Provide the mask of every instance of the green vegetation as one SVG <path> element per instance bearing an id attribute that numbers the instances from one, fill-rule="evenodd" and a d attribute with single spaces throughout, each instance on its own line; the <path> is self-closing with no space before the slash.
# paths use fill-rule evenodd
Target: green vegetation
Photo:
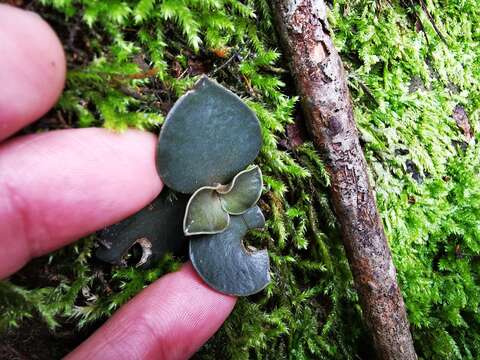
<path id="1" fill-rule="evenodd" d="M 171 104 L 205 71 L 245 99 L 258 115 L 262 125 L 264 145 L 258 162 L 265 176 L 265 191 L 259 203 L 268 219 L 267 231 L 251 234 L 249 243 L 270 251 L 273 282 L 263 293 L 241 300 L 219 333 L 200 351 L 199 358 L 255 359 L 260 358 L 291 359 L 368 357 L 369 343 L 328 195 L 329 180 L 320 159 L 310 143 L 285 151 L 286 127 L 293 122 L 297 108 L 289 74 L 274 37 L 267 0 L 163 0 L 106 0 L 42 0 L 37 8 L 59 31 L 68 51 L 70 69 L 67 88 L 57 109 L 76 126 L 102 126 L 119 130 L 132 127 L 157 131 Z M 426 10 L 416 1 L 338 0 L 331 5 L 330 20 L 336 44 L 346 65 L 358 125 L 409 314 L 418 354 L 425 359 L 471 359 L 480 357 L 480 151 L 478 134 L 466 145 L 466 135 L 451 116 L 457 104 L 466 110 L 474 134 L 480 133 L 480 8 L 475 0 L 426 0 Z M 24 286 L 16 277 L 0 285 L 0 327 L 14 326 L 36 312 L 53 328 L 71 317 L 80 327 L 107 317 L 153 280 L 178 266 L 178 260 L 168 257 L 152 270 L 106 267 L 91 259 L 95 239 L 91 237 L 40 261 L 57 277 L 46 285 Z"/>

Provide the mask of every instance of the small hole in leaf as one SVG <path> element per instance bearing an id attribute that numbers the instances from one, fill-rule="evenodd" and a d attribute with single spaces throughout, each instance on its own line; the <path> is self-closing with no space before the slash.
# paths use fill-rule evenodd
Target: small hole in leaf
<path id="1" fill-rule="evenodd" d="M 139 267 L 147 262 L 152 253 L 151 249 L 152 245 L 150 241 L 146 238 L 141 238 L 136 241 L 128 250 L 124 257 L 123 256 L 123 261 L 126 266 L 134 266 Z"/>
<path id="2" fill-rule="evenodd" d="M 247 253 L 251 254 L 257 251 L 260 249 L 264 248 L 264 244 L 262 244 L 262 240 L 259 236 L 255 236 L 256 234 L 254 233 L 258 230 L 250 230 L 242 240 L 242 244 Z"/>

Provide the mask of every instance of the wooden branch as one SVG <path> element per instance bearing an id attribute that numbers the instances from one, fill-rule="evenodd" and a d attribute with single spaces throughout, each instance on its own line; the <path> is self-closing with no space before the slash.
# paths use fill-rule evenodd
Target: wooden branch
<path id="1" fill-rule="evenodd" d="M 324 157 L 332 182 L 332 199 L 341 228 L 344 244 L 362 307 L 364 318 L 371 332 L 379 359 L 395 359 L 408 360 L 417 358 L 413 345 L 403 300 L 396 278 L 396 273 L 381 220 L 377 209 L 374 195 L 369 182 L 366 163 L 359 140 L 342 62 L 333 44 L 328 26 L 325 2 L 318 0 L 275 0 L 272 5 L 278 32 L 284 47 L 297 88 L 302 100 L 302 104 L 308 126 L 316 147 Z"/>

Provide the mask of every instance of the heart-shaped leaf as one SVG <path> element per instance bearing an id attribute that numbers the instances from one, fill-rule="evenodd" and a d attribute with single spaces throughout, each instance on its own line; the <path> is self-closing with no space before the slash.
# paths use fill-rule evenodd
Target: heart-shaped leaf
<path id="1" fill-rule="evenodd" d="M 257 203 L 261 195 L 263 184 L 261 171 L 259 167 L 255 166 L 250 169 L 247 169 L 237 174 L 225 191 L 218 189 L 223 209 L 231 215 L 240 215 L 246 212 L 250 208 Z"/>
<path id="2" fill-rule="evenodd" d="M 197 83 L 193 89 L 179 99 L 168 114 L 160 132 L 157 156 L 157 169 L 161 178 L 167 186 L 179 192 L 186 193 L 192 193 L 201 187 L 219 184 L 226 184 L 240 171 L 250 164 L 257 156 L 261 146 L 262 140 L 259 121 L 253 112 L 239 97 L 204 75 Z"/>
<path id="3" fill-rule="evenodd" d="M 188 236 L 193 235 L 218 233 L 224 231 L 229 226 L 229 215 L 223 210 L 219 195 L 214 187 L 203 187 L 196 191 L 189 200 L 185 213 L 183 225 L 184 234 Z"/>

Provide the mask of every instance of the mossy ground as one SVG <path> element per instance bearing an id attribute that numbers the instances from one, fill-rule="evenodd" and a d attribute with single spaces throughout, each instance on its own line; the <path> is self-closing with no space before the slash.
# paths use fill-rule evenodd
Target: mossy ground
<path id="1" fill-rule="evenodd" d="M 295 133 L 302 121 L 292 81 L 274 36 L 267 0 L 163 0 L 106 0 L 43 0 L 25 5 L 41 13 L 57 30 L 65 46 L 69 63 L 68 87 L 56 109 L 27 131 L 40 131 L 61 127 L 102 126 L 120 131 L 130 126 L 157 132 L 173 101 L 194 83 L 199 73 L 207 73 L 244 98 L 260 117 L 265 145 L 258 161 L 265 175 L 265 190 L 260 203 L 268 219 L 267 231 L 249 236 L 250 244 L 270 250 L 273 283 L 261 294 L 241 299 L 222 329 L 195 356 L 202 359 L 250 359 L 371 358 L 370 345 L 328 195 L 329 180 L 319 157 L 309 142 L 292 147 L 299 140 Z M 330 20 L 336 44 L 346 65 L 357 122 L 406 303 L 418 354 L 425 359 L 472 359 L 480 357 L 480 145 L 480 81 L 480 8 L 475 0 L 381 1 L 362 0 L 330 2 Z M 8 281 L 0 284 L 0 328 L 14 327 L 34 316 L 59 333 L 73 327 L 83 328 L 81 335 L 85 336 L 144 287 L 180 263 L 169 256 L 151 270 L 109 267 L 93 259 L 94 235 L 52 255 L 36 260 Z M 471 141 L 452 116 L 455 108 L 465 110 L 473 135 Z M 58 353 L 68 351 L 75 344 L 66 340 Z M 7 342 L 16 336 L 15 330 L 10 330 Z"/>

